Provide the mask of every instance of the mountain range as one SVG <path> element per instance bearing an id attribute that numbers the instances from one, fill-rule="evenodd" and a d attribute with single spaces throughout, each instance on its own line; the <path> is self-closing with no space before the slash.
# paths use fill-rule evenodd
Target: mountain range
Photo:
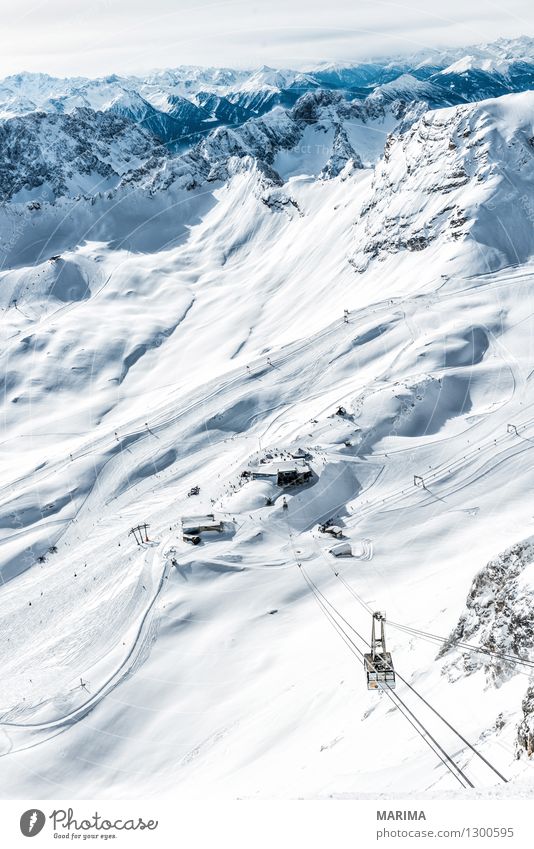
<path id="1" fill-rule="evenodd" d="M 14 798 L 68 798 L 347 798 L 388 795 L 523 795 L 531 790 L 534 639 L 528 605 L 534 588 L 530 457 L 534 444 L 532 345 L 534 306 L 534 40 L 525 37 L 481 46 L 343 66 L 325 65 L 300 71 L 181 68 L 135 77 L 58 79 L 21 73 L 0 83 L 0 289 L 3 410 L 0 501 L 0 647 L 0 777 Z M 368 690 L 362 663 L 375 611 L 383 611 L 400 696 Z M 292 472 L 303 475 L 293 487 L 283 482 Z"/>
<path id="2" fill-rule="evenodd" d="M 142 127 L 173 150 L 183 150 L 218 126 L 238 126 L 251 118 L 260 116 L 276 106 L 292 107 L 303 94 L 320 89 L 339 92 L 349 100 L 371 98 L 383 104 L 399 98 L 423 100 L 433 107 L 458 104 L 525 90 L 531 87 L 534 80 L 534 39 L 525 37 L 515 40 L 501 39 L 491 44 L 452 51 L 429 51 L 392 60 L 350 65 L 324 64 L 306 71 L 278 70 L 266 66 L 252 71 L 214 68 L 186 67 L 152 73 L 142 77 L 113 75 L 98 79 L 80 77 L 60 79 L 44 74 L 20 73 L 0 81 L 0 116 L 7 118 L 39 111 L 64 115 L 85 107 L 100 112 L 110 112 Z"/>

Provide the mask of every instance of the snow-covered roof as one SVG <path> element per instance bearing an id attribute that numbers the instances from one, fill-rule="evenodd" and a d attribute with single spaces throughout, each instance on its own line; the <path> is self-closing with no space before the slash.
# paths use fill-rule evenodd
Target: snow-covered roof
<path id="1" fill-rule="evenodd" d="M 352 555 L 352 548 L 349 542 L 344 541 L 335 545 L 330 549 L 330 553 L 336 556 L 348 556 Z"/>
<path id="2" fill-rule="evenodd" d="M 205 515 L 182 517 L 182 526 L 201 526 L 215 524 L 220 524 L 220 520 L 215 518 L 213 514 L 207 514 Z"/>
<path id="3" fill-rule="evenodd" d="M 279 472 L 289 472 L 293 471 L 299 473 L 311 471 L 309 466 L 305 463 L 297 463 L 293 461 L 273 461 L 275 462 L 261 464 L 253 469 L 253 473 L 277 476 Z"/>

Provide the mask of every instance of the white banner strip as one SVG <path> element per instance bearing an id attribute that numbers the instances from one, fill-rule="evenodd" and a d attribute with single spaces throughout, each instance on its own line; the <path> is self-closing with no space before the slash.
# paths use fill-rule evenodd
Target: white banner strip
<path id="1" fill-rule="evenodd" d="M 533 847 L 532 800 L 475 800 L 470 801 L 382 800 L 337 800 L 280 802 L 232 801 L 192 801 L 176 799 L 155 799 L 132 801 L 0 801 L 0 844 L 7 849 L 22 846 L 45 847 L 69 844 L 109 846 L 184 847 L 188 849 L 276 849 L 360 849 L 375 846 L 422 848 L 454 846 L 507 847 Z"/>

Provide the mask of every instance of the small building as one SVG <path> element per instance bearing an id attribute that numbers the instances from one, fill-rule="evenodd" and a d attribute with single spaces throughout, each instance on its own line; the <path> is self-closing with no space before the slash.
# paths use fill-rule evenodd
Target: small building
<path id="1" fill-rule="evenodd" d="M 182 532 L 184 540 L 197 544 L 200 540 L 200 534 L 203 532 L 222 532 L 224 528 L 223 522 L 214 518 L 214 514 L 205 514 L 207 515 L 188 517 L 182 517 Z"/>
<path id="2" fill-rule="evenodd" d="M 183 540 L 190 543 L 194 545 L 198 545 L 201 541 L 201 537 L 199 535 L 189 534 L 184 533 L 183 536 Z"/>
<path id="3" fill-rule="evenodd" d="M 331 554 L 336 557 L 348 557 L 352 556 L 352 549 L 350 544 L 347 540 L 342 542 L 338 543 L 331 548 L 330 551 Z"/>
<path id="4" fill-rule="evenodd" d="M 311 453 L 300 447 L 295 450 L 291 452 L 291 457 L 296 460 L 310 460 L 312 457 Z"/>
<path id="5" fill-rule="evenodd" d="M 277 462 L 263 463 L 257 467 L 243 472 L 242 477 L 261 480 L 269 480 L 281 487 L 303 484 L 311 479 L 312 475 L 312 470 L 308 464 L 291 461 L 281 461 Z"/>
<path id="6" fill-rule="evenodd" d="M 326 524 L 319 525 L 319 530 L 321 533 L 328 534 L 337 538 L 342 538 L 343 534 L 343 531 L 341 527 L 334 524 L 324 523 Z"/>

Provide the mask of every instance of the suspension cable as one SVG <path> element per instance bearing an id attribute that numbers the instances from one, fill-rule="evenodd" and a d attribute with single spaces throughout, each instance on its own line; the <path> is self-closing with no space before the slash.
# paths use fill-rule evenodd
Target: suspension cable
<path id="1" fill-rule="evenodd" d="M 505 784 L 509 782 L 500 771 L 490 763 L 486 757 L 479 752 L 473 744 L 469 741 L 435 708 L 431 705 L 425 697 L 396 670 L 394 670 L 397 676 L 424 704 L 450 728 L 462 742 L 488 766 Z M 369 646 L 369 642 L 357 631 L 351 623 L 346 620 L 343 616 L 326 597 L 323 596 L 327 604 L 331 606 L 345 623 L 365 644 Z M 317 588 L 319 593 L 322 595 L 321 591 Z"/>
<path id="2" fill-rule="evenodd" d="M 526 666 L 530 668 L 534 667 L 534 660 L 529 658 L 522 658 L 517 655 L 500 653 L 484 647 L 471 644 L 461 641 L 451 641 L 447 638 L 440 636 L 389 620 L 386 620 L 389 625 L 394 628 L 411 634 L 414 636 L 434 640 L 446 644 L 451 648 L 459 648 L 476 653 L 480 653 L 492 657 L 498 658 L 508 662 Z"/>
<path id="3" fill-rule="evenodd" d="M 474 785 L 462 770 L 405 703 L 397 693 L 393 694 L 389 689 L 385 688 L 379 683 L 380 690 L 385 693 L 392 703 L 407 720 L 434 753 L 463 787 L 470 786 L 474 789 Z M 296 565 L 323 613 L 351 651 L 363 665 L 364 661 L 363 653 L 331 613 L 324 602 L 329 603 L 327 599 L 323 596 L 324 601 L 319 597 L 323 595 L 308 575 L 298 560 L 293 540 L 292 531 L 287 520 L 289 539 Z"/>
<path id="4" fill-rule="evenodd" d="M 468 786 L 474 789 L 474 785 L 462 770 L 405 703 L 397 693 L 393 693 L 379 683 L 378 685 L 380 689 L 407 720 L 417 733 L 424 741 L 464 789 Z M 297 561 L 297 566 L 323 613 L 356 658 L 364 665 L 363 654 L 356 644 L 346 633 L 316 593 L 314 584 L 305 571 L 301 564 Z"/>

